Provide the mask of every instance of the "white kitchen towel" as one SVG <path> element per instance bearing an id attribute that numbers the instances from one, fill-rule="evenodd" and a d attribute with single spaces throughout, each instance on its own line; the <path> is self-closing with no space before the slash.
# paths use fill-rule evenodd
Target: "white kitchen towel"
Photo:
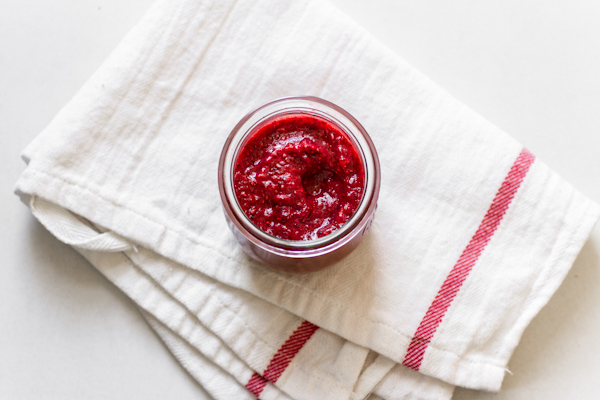
<path id="1" fill-rule="evenodd" d="M 23 153 L 28 165 L 16 186 L 24 200 L 39 197 L 101 227 L 104 237 L 88 239 L 103 244 L 123 238 L 126 251 L 142 270 L 154 259 L 167 259 L 227 287 L 236 288 L 292 314 L 359 348 L 367 349 L 398 364 L 455 385 L 498 391 L 507 363 L 525 327 L 556 290 L 599 216 L 599 207 L 577 192 L 515 141 L 441 90 L 325 1 L 257 0 L 160 0 L 74 98 Z M 249 259 L 238 246 L 223 219 L 216 178 L 218 155 L 229 131 L 244 114 L 271 99 L 291 95 L 315 95 L 334 102 L 354 115 L 370 134 L 380 155 L 382 180 L 378 211 L 370 234 L 350 257 L 324 271 L 302 276 L 277 273 Z"/>

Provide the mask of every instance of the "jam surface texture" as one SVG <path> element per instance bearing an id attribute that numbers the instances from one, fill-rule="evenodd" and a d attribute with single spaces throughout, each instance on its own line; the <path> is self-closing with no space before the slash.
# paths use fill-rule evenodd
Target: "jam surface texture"
<path id="1" fill-rule="evenodd" d="M 364 189 L 364 168 L 355 148 L 340 128 L 323 118 L 304 114 L 294 114 L 276 118 L 259 127 L 250 137 L 241 150 L 235 163 L 233 181 L 235 193 L 242 210 L 258 228 L 275 237 L 290 240 L 309 240 L 319 238 L 334 232 L 347 222 L 358 208 Z"/>

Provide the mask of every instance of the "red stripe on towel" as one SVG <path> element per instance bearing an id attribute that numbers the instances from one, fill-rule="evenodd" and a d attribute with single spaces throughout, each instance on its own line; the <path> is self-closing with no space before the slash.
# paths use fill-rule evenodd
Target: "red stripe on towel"
<path id="1" fill-rule="evenodd" d="M 418 371 L 421 365 L 426 350 L 450 305 L 476 262 L 498 227 L 503 217 L 535 158 L 528 150 L 523 149 L 514 163 L 496 195 L 491 205 L 474 235 L 447 277 L 416 331 L 408 348 L 403 364 L 404 365 Z"/>
<path id="2" fill-rule="evenodd" d="M 255 372 L 254 373 L 251 378 L 246 385 L 246 388 L 258 398 L 260 394 L 266 385 L 268 381 L 259 374 Z"/>
<path id="3" fill-rule="evenodd" d="M 307 321 L 303 321 L 299 326 L 279 349 L 272 359 L 262 375 L 255 372 L 245 387 L 249 390 L 258 398 L 268 381 L 275 383 L 283 373 L 292 360 L 299 351 L 312 336 L 319 327 Z"/>

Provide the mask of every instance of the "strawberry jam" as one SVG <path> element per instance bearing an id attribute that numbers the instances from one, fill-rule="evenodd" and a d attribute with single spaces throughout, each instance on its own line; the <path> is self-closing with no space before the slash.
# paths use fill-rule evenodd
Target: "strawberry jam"
<path id="1" fill-rule="evenodd" d="M 342 129 L 324 118 L 305 114 L 293 114 L 276 118 L 258 127 L 243 146 L 235 163 L 233 175 L 233 186 L 239 205 L 248 218 L 259 228 L 270 235 L 283 239 L 299 241 L 320 238 L 337 230 L 349 220 L 359 206 L 364 189 L 365 174 L 361 159 L 355 147 Z"/>

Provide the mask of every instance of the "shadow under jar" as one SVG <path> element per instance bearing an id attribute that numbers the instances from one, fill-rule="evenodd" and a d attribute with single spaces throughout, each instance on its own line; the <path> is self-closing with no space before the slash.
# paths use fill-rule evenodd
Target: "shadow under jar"
<path id="1" fill-rule="evenodd" d="M 350 114 L 334 104 L 316 97 L 290 97 L 272 101 L 249 113 L 234 127 L 223 148 L 219 163 L 218 178 L 220 194 L 228 225 L 245 252 L 255 259 L 277 270 L 292 273 L 305 273 L 320 270 L 340 260 L 352 251 L 369 231 L 376 208 L 380 185 L 380 166 L 375 148 L 367 132 Z"/>

